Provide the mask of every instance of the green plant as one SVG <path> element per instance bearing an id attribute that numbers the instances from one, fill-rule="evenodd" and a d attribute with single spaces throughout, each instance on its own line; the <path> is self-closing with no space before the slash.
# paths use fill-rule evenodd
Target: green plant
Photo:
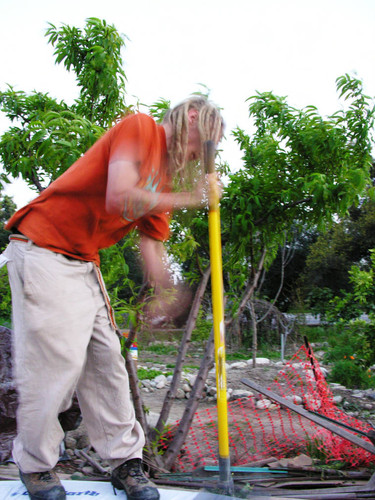
<path id="1" fill-rule="evenodd" d="M 320 438 L 315 437 L 311 437 L 307 435 L 306 438 L 306 449 L 307 453 L 310 457 L 318 460 L 324 463 L 328 461 L 329 457 L 325 445 L 324 441 Z"/>
<path id="2" fill-rule="evenodd" d="M 279 347 L 277 345 L 277 347 L 267 344 L 263 344 L 261 343 L 258 348 L 258 354 L 257 352 L 258 357 L 265 357 L 271 359 L 279 359 L 280 357 Z"/>
<path id="3" fill-rule="evenodd" d="M 139 368 L 137 372 L 138 379 L 140 380 L 149 379 L 153 379 L 159 375 L 163 375 L 168 376 L 172 374 L 172 372 L 165 372 L 165 373 L 159 370 L 153 369 Z"/>
<path id="4" fill-rule="evenodd" d="M 250 353 L 247 351 L 239 351 L 235 352 L 227 352 L 226 355 L 226 359 L 229 360 L 247 360 L 251 357 L 251 353 Z"/>
<path id="5" fill-rule="evenodd" d="M 5 322 L 10 323 L 11 319 L 11 294 L 6 266 L 0 269 L 0 318 L 3 319 L 2 323 L 3 325 L 5 320 Z"/>
<path id="6" fill-rule="evenodd" d="M 192 333 L 191 340 L 194 342 L 204 342 L 208 339 L 213 326 L 212 320 L 208 320 L 203 317 L 203 313 L 200 309 L 197 319 L 195 328 Z"/>
<path id="7" fill-rule="evenodd" d="M 177 350 L 175 346 L 171 345 L 159 344 L 153 344 L 146 346 L 143 348 L 145 351 L 149 351 L 160 355 L 173 354 L 177 354 Z"/>
<path id="8" fill-rule="evenodd" d="M 355 359 L 348 358 L 338 361 L 334 364 L 331 372 L 328 378 L 329 381 L 339 383 L 349 388 L 359 388 L 364 389 L 372 387 L 375 387 L 375 380 L 371 372 L 356 364 Z"/>

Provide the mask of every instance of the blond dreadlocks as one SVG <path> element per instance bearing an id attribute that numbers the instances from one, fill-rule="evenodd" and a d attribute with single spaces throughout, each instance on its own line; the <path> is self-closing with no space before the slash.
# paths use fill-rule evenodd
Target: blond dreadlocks
<path id="1" fill-rule="evenodd" d="M 164 119 L 164 123 L 170 123 L 172 130 L 172 139 L 169 148 L 170 166 L 172 177 L 178 176 L 181 180 L 186 180 L 191 179 L 192 172 L 187 171 L 188 167 L 186 164 L 186 155 L 188 139 L 188 129 L 189 125 L 188 118 L 188 114 L 189 110 L 194 109 L 199 112 L 198 121 L 198 128 L 200 136 L 202 148 L 201 153 L 201 160 L 203 157 L 203 146 L 205 141 L 212 140 L 217 144 L 222 137 L 224 129 L 224 123 L 219 111 L 215 105 L 202 96 L 194 96 L 184 101 L 175 107 L 168 111 Z"/>

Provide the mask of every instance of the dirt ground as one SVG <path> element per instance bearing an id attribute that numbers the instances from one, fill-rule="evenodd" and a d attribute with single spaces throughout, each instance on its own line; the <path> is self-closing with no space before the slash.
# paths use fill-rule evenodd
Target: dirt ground
<path id="1" fill-rule="evenodd" d="M 227 379 L 227 387 L 234 390 L 241 389 L 248 391 L 250 389 L 241 382 L 241 378 L 249 378 L 260 385 L 266 386 L 275 379 L 282 366 L 275 366 L 273 363 L 268 366 L 259 366 L 255 368 L 248 364 L 246 368 L 238 369 L 230 369 L 226 371 Z M 155 392 L 146 393 L 142 391 L 142 396 L 146 409 L 151 412 L 159 414 L 169 387 L 161 389 L 155 389 Z M 172 364 L 176 363 L 176 356 L 152 354 L 153 361 L 150 361 L 151 353 L 146 351 L 140 353 L 138 363 L 139 365 L 151 368 L 152 366 Z M 173 404 L 170 415 L 170 421 L 172 421 L 180 419 L 186 406 L 187 399 L 176 399 Z M 216 406 L 216 401 L 209 401 L 205 398 L 200 401 L 197 411 L 207 408 L 211 408 Z M 187 358 L 185 365 L 190 366 L 194 365 L 199 367 L 201 358 L 197 355 Z M 209 374 L 209 382 L 211 379 L 213 386 L 215 383 L 215 374 Z M 236 361 L 228 361 L 230 365 Z M 174 371 L 171 367 L 170 371 Z"/>

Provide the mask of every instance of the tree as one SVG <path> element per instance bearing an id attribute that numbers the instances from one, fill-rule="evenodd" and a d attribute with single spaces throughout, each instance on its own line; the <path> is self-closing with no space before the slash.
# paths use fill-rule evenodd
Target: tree
<path id="1" fill-rule="evenodd" d="M 51 22 L 46 34 L 49 38 L 48 42 L 52 44 L 55 48 L 56 63 L 63 63 L 67 70 L 73 70 L 76 75 L 77 83 L 80 89 L 80 95 L 72 107 L 72 111 L 100 127 L 109 128 L 125 111 L 125 76 L 121 54 L 121 49 L 125 46 L 124 36 L 119 34 L 114 26 L 96 18 L 89 18 L 83 31 L 78 28 L 64 25 L 58 30 Z"/>
<path id="2" fill-rule="evenodd" d="M 341 96 L 349 103 L 349 107 L 323 120 L 312 105 L 300 111 L 286 104 L 286 99 L 275 96 L 271 93 L 259 93 L 250 99 L 249 114 L 254 120 L 255 132 L 252 138 L 241 129 L 235 129 L 234 135 L 243 153 L 244 167 L 231 176 L 222 201 L 226 238 L 229 249 L 226 254 L 233 256 L 225 265 L 231 269 L 231 289 L 237 294 L 241 290 L 242 296 L 240 301 L 232 297 L 234 307 L 230 325 L 241 312 L 256 290 L 256 283 L 263 265 L 268 268 L 273 261 L 280 245 L 284 245 L 293 229 L 313 228 L 324 229 L 336 216 L 343 217 L 351 206 L 357 203 L 365 188 L 371 185 L 370 178 L 372 140 L 371 135 L 374 119 L 374 108 L 369 98 L 363 94 L 361 82 L 346 75 L 337 79 L 337 88 Z M 240 269 L 236 277 L 233 273 L 233 269 Z M 374 188 L 369 188 L 370 195 Z"/>
<path id="3" fill-rule="evenodd" d="M 0 191 L 0 254 L 4 250 L 8 243 L 9 239 L 10 232 L 4 229 L 5 224 L 15 212 L 17 207 L 13 200 L 10 196 L 6 195 L 2 195 L 1 190 Z"/>
<path id="4" fill-rule="evenodd" d="M 313 230 L 303 230 L 294 234 L 291 240 L 286 241 L 285 245 L 279 247 L 276 257 L 267 271 L 264 270 L 264 277 L 258 290 L 263 297 L 276 303 L 278 308 L 282 311 L 286 312 L 292 307 L 301 303 L 303 299 L 300 288 L 301 288 L 300 277 L 304 270 L 306 265 L 306 261 L 311 247 L 318 237 L 317 231 Z"/>
<path id="5" fill-rule="evenodd" d="M 13 124 L 0 140 L 0 156 L 4 171 L 0 177 L 0 182 L 10 182 L 9 176 L 16 178 L 21 176 L 30 187 L 40 192 L 77 160 L 102 134 L 106 128 L 112 125 L 116 119 L 128 111 L 124 103 L 125 87 L 125 76 L 122 66 L 121 49 L 124 45 L 123 39 L 117 32 L 115 28 L 96 18 L 88 18 L 84 32 L 77 28 L 64 25 L 59 30 L 51 24 L 47 32 L 48 40 L 55 48 L 56 63 L 63 63 L 67 69 L 75 72 L 80 93 L 78 98 L 72 106 L 39 92 L 34 92 L 29 95 L 22 91 L 16 91 L 11 87 L 0 93 L 0 108 Z"/>
<path id="6" fill-rule="evenodd" d="M 16 209 L 16 206 L 11 197 L 5 195 L 3 196 L 0 189 L 0 253 L 3 252 L 9 241 L 10 232 L 5 230 L 4 227 L 5 222 L 12 216 Z M 10 323 L 11 313 L 11 296 L 6 267 L 0 268 L 0 320 L 1 324 L 6 323 L 7 325 Z"/>
<path id="7" fill-rule="evenodd" d="M 311 246 L 306 261 L 306 265 L 300 279 L 300 284 L 311 305 L 317 308 L 324 308 L 328 292 L 332 297 L 352 290 L 352 284 L 348 278 L 350 269 L 352 265 L 370 266 L 370 250 L 375 247 L 375 202 L 368 198 L 364 198 L 359 206 L 351 208 L 347 216 L 340 221 L 336 222 L 328 232 L 320 235 L 315 243 Z M 323 295 L 322 290 L 327 290 Z"/>

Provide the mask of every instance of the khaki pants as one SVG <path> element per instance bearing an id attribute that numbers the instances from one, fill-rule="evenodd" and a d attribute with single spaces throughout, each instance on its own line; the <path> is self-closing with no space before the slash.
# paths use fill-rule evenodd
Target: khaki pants
<path id="1" fill-rule="evenodd" d="M 141 458 L 144 441 L 143 431 L 135 418 L 133 406 L 130 399 L 128 378 L 120 348 L 119 340 L 110 322 L 103 294 L 100 288 L 94 264 L 66 258 L 62 255 L 39 247 L 21 237 L 21 241 L 12 240 L 5 251 L 12 294 L 14 340 L 13 349 L 15 377 L 19 394 L 19 403 L 17 415 L 18 434 L 14 442 L 13 453 L 14 461 L 24 473 L 48 471 L 56 465 L 59 454 L 59 447 L 64 435 L 58 420 L 58 414 L 69 408 L 73 394 L 76 390 L 83 418 L 92 445 L 102 458 L 107 459 L 113 468 L 130 458 Z"/>

